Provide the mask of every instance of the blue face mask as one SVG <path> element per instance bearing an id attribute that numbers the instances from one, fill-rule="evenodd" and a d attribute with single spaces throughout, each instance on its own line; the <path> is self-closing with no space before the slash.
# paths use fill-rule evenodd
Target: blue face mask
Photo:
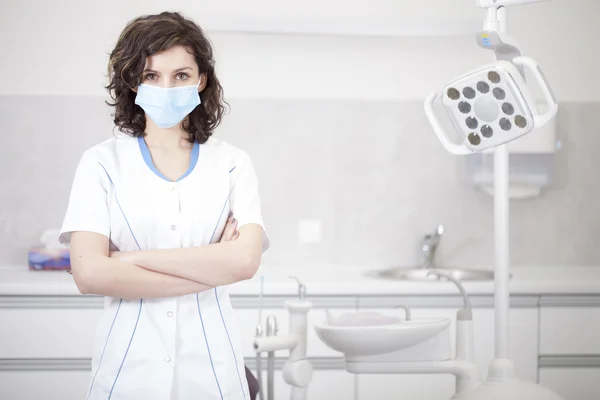
<path id="1" fill-rule="evenodd" d="M 200 80 L 197 85 L 191 85 L 178 87 L 164 88 L 143 84 L 139 84 L 137 94 L 135 100 L 135 104 L 139 105 L 150 119 L 159 127 L 164 129 L 173 127 L 178 124 L 201 103 L 198 91 Z"/>

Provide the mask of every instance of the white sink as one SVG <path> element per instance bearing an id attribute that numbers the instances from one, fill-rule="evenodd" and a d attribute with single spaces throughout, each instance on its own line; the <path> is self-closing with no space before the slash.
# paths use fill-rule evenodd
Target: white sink
<path id="1" fill-rule="evenodd" d="M 344 314 L 337 318 L 328 313 L 327 321 L 315 325 L 317 335 L 328 347 L 342 353 L 347 357 L 376 355 L 389 353 L 408 348 L 430 339 L 449 327 L 450 319 L 436 318 L 405 320 L 395 316 L 388 316 L 375 312 L 353 312 Z"/>

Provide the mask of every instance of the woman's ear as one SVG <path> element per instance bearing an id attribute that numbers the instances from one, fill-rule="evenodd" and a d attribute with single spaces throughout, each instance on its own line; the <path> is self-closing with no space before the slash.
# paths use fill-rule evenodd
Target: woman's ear
<path id="1" fill-rule="evenodd" d="M 198 88 L 198 92 L 202 92 L 205 88 L 207 84 L 207 76 L 204 72 L 202 75 L 201 73 L 200 82 Z"/>

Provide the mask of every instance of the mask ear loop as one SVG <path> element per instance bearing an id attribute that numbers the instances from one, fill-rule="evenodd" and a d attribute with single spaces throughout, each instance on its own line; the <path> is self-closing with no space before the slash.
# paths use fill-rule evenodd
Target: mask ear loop
<path id="1" fill-rule="evenodd" d="M 196 89 L 199 89 L 199 87 L 202 81 L 202 74 L 201 76 L 196 87 Z M 202 103 L 202 99 L 201 92 L 198 92 L 198 95 L 199 99 L 201 105 Z"/>

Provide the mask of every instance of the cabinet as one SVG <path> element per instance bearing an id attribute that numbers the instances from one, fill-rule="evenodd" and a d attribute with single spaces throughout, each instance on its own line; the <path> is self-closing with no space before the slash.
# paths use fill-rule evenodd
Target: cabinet
<path id="1" fill-rule="evenodd" d="M 0 325 L 3 331 L 0 346 L 0 399 L 22 399 L 59 398 L 63 400 L 77 400 L 85 398 L 90 376 L 89 367 L 97 323 L 103 312 L 102 301 L 80 296 L 55 297 L 33 296 L 4 296 L 0 305 Z M 510 350 L 519 378 L 538 382 L 563 396 L 565 400 L 596 400 L 600 398 L 600 341 L 600 324 L 600 296 L 570 299 L 563 296 L 549 301 L 542 296 L 519 300 L 510 310 Z M 357 309 L 403 315 L 403 310 L 393 307 L 399 304 L 410 305 L 413 318 L 428 317 L 442 317 L 451 319 L 450 336 L 454 347 L 456 310 L 461 306 L 459 296 L 373 296 L 367 299 L 349 296 L 334 296 L 311 299 L 315 306 L 309 313 L 308 354 L 314 364 L 314 376 L 308 391 L 308 400 L 324 400 L 332 398 L 367 400 L 395 400 L 399 398 L 418 400 L 448 400 L 454 392 L 454 377 L 449 375 L 387 375 L 383 374 L 353 375 L 344 370 L 341 355 L 325 346 L 316 335 L 312 325 L 325 319 L 325 308 L 337 315 Z M 492 296 L 483 296 L 473 302 L 474 326 L 474 350 L 481 377 L 487 376 L 487 369 L 494 356 L 494 313 Z M 242 341 L 246 364 L 255 372 L 253 339 L 258 318 L 257 302 L 245 297 L 232 298 Z M 288 332 L 288 313 L 283 307 L 283 300 L 294 299 L 294 295 L 269 297 L 262 314 L 263 322 L 269 314 L 277 317 L 280 335 Z M 290 387 L 284 383 L 280 368 L 287 355 L 286 351 L 276 352 L 275 399 L 290 399 Z"/>
<path id="2" fill-rule="evenodd" d="M 540 321 L 539 382 L 559 394 L 566 400 L 595 400 L 600 399 L 600 348 L 600 302 L 597 298 L 589 296 L 569 297 L 543 299 L 540 311 Z"/>
<path id="3" fill-rule="evenodd" d="M 40 298 L 33 296 L 28 300 L 16 296 L 13 307 L 6 301 L 0 309 L 1 338 L 0 343 L 0 399 L 34 400 L 43 399 L 80 400 L 86 398 L 90 376 L 90 361 L 98 321 L 103 314 L 102 301 L 94 302 L 83 301 L 80 296 L 66 298 L 61 302 L 52 297 Z"/>
<path id="4" fill-rule="evenodd" d="M 598 382 L 600 375 L 600 364 L 596 367 L 565 367 L 561 368 L 547 367 L 540 368 L 540 383 L 553 391 L 559 395 L 565 400 L 596 400 L 600 399 L 600 385 Z"/>
<path id="5" fill-rule="evenodd" d="M 597 307 L 590 306 L 586 307 L 574 305 L 573 307 L 564 307 L 550 306 L 542 307 L 540 311 L 540 355 L 600 355 L 600 303 Z"/>

